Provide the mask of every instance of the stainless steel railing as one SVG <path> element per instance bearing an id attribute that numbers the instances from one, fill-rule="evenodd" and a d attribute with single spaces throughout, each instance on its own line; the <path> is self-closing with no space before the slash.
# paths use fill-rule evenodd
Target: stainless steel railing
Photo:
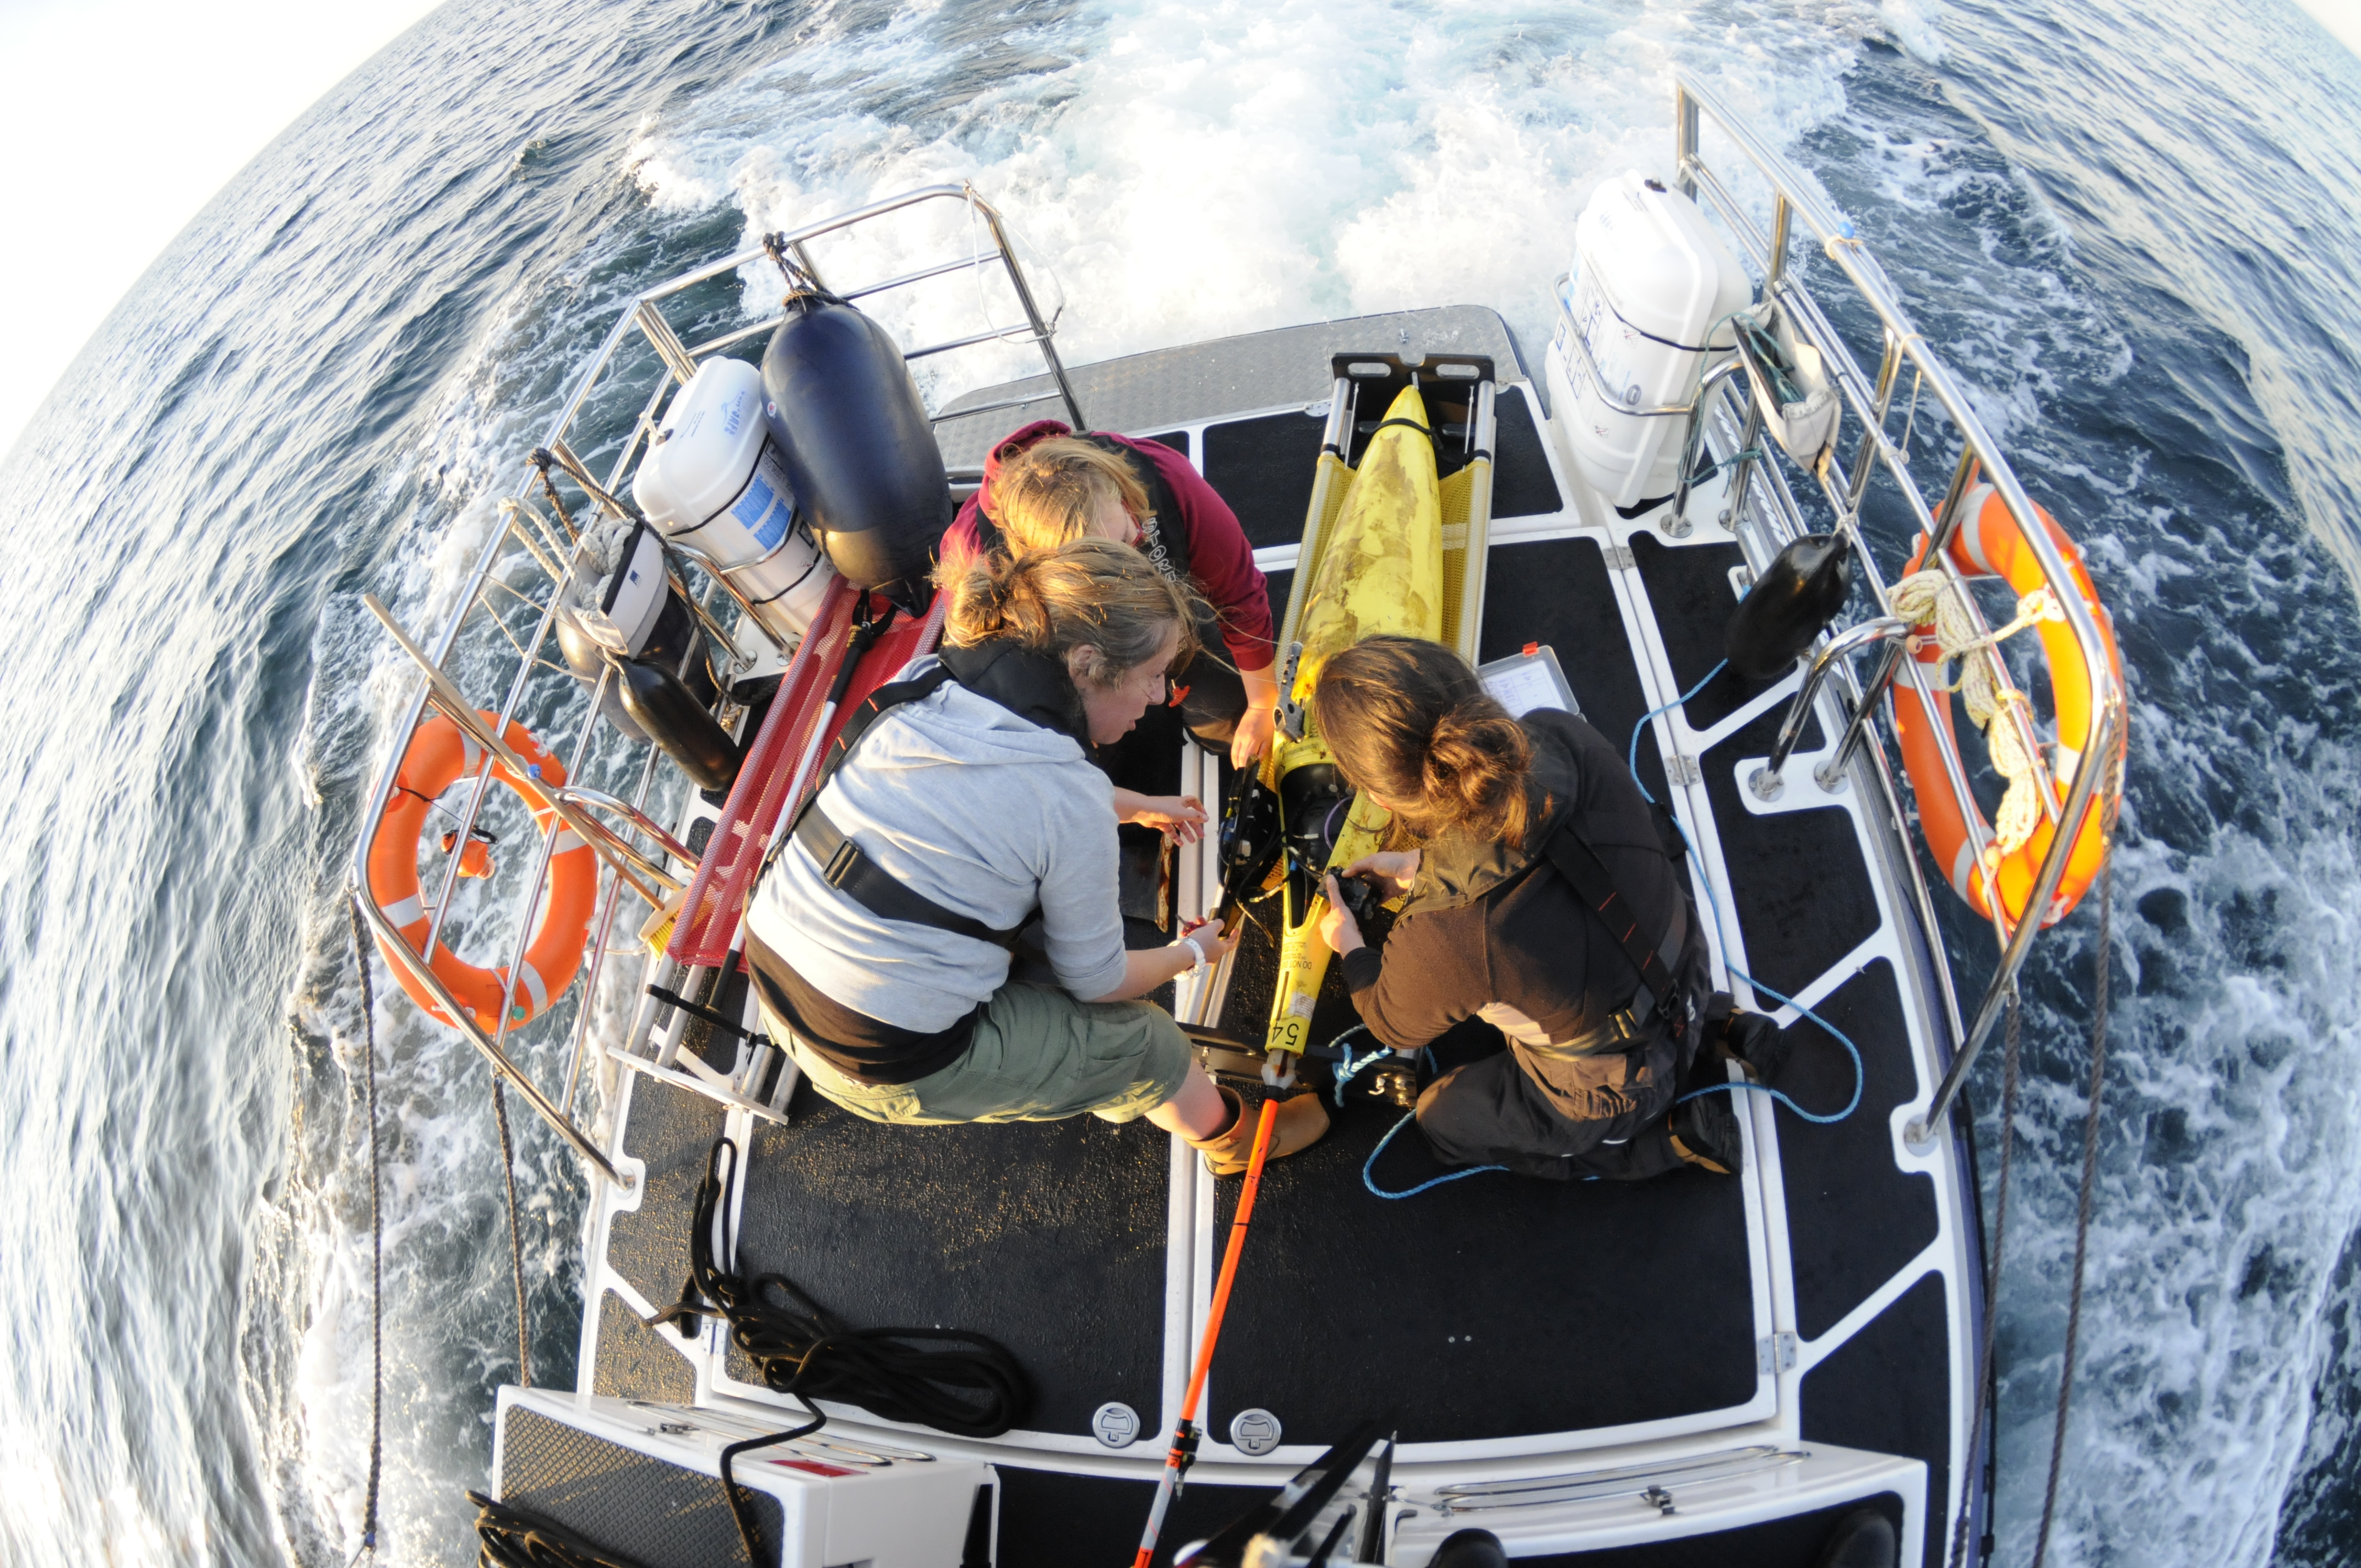
<path id="1" fill-rule="evenodd" d="M 1929 1145 L 2006 1002 L 2091 812 L 2110 827 L 2120 798 L 2126 702 L 2098 624 L 2010 464 L 1970 402 L 1966 386 L 1924 340 L 1887 280 L 1846 222 L 1785 158 L 1766 145 L 1693 76 L 1679 72 L 1675 94 L 1678 187 L 1718 215 L 1763 278 L 1763 291 L 1817 350 L 1861 433 L 1849 465 L 1833 442 L 1811 473 L 1862 571 L 1879 617 L 1823 644 L 1783 729 L 1783 744 L 1756 793 L 1776 793 L 1779 766 L 1823 684 L 1832 681 L 1849 708 L 1836 750 L 1815 772 L 1824 784 L 1840 777 L 1895 679 L 1908 679 L 1922 696 L 1939 696 L 1898 636 L 1888 587 L 1861 535 L 1859 519 L 1873 481 L 1886 479 L 1930 536 L 1925 564 L 1959 581 L 1945 547 L 1964 521 L 1962 501 L 1979 473 L 2008 510 L 2059 605 L 2094 684 L 2092 729 L 2062 801 L 2026 702 L 2002 700 L 1997 722 L 2015 724 L 2053 834 L 2021 921 L 2008 918 L 1985 854 L 1990 843 L 1962 757 L 1946 725 L 1932 726 L 1949 791 L 1967 825 L 2000 951 L 1997 968 L 1964 1028 L 1956 1012 L 1931 901 L 1915 853 L 1907 856 L 1916 900 L 1947 995 L 1956 1048 L 1928 1110 L 1905 1131 L 1914 1147 Z M 1764 423 L 1760 401 L 1745 400 L 1724 521 L 1736 533 L 1755 530 L 1771 551 L 1799 531 L 1801 514 L 1777 466 L 1758 454 Z M 1913 403 L 1930 396 L 1963 445 L 1939 505 L 1930 506 L 1888 428 L 1905 370 L 1913 378 Z M 1798 223 L 1878 323 L 1883 348 L 1873 378 L 1863 370 L 1790 261 Z M 1770 188 L 1768 231 L 1702 156 L 1701 131 L 1708 120 Z M 1738 379 L 1701 387 L 1697 425 L 1736 396 Z M 1999 651 L 1987 645 L 1964 656 L 1984 660 L 1997 692 L 2015 693 L 2015 683 Z M 1844 665 L 1847 652 L 1876 643 L 1885 650 L 1865 686 Z M 1896 825 L 1904 821 L 1882 746 L 1870 748 Z M 1982 637 L 1990 631 L 1969 593 L 1958 591 Z M 1771 491 L 1769 501 L 1749 506 L 1756 485 Z"/>
<path id="2" fill-rule="evenodd" d="M 561 476 L 577 489 L 577 509 L 620 518 L 630 510 L 617 498 L 669 397 L 707 358 L 774 330 L 778 315 L 688 345 L 665 315 L 665 304 L 696 286 L 784 252 L 817 283 L 813 242 L 929 203 L 958 202 L 986 225 L 992 245 L 887 279 L 831 291 L 853 301 L 954 275 L 1002 269 L 1025 319 L 906 352 L 912 360 L 995 342 L 1037 345 L 1076 429 L 1087 427 L 1054 344 L 1054 319 L 1045 319 L 999 214 L 967 185 L 925 187 L 766 238 L 765 242 L 635 293 L 579 374 L 466 579 L 458 607 L 429 643 L 412 640 L 381 605 L 370 603 L 423 675 L 396 729 L 402 741 L 383 763 L 365 804 L 354 859 L 355 896 L 382 950 L 400 964 L 484 1057 L 495 1074 L 515 1085 L 540 1117 L 600 1176 L 629 1185 L 577 1121 L 575 1106 L 610 936 L 626 891 L 653 905 L 662 888 L 677 887 L 695 861 L 646 814 L 660 753 L 647 745 L 628 795 L 584 783 L 609 676 L 586 692 L 573 672 L 547 656 L 560 603 L 581 564 L 575 521 L 555 487 Z M 562 681 L 554 707 L 577 715 L 564 762 L 569 783 L 544 795 L 555 821 L 541 837 L 534 869 L 517 894 L 509 974 L 516 975 L 561 829 L 577 832 L 601 858 L 601 884 L 567 1050 L 565 1089 L 555 1101 L 533 1082 L 510 1047 L 509 1007 L 489 1032 L 458 1003 L 431 968 L 457 886 L 458 855 L 452 854 L 435 890 L 423 949 L 412 949 L 368 892 L 368 858 L 393 793 L 408 740 L 431 705 L 481 740 L 500 736 L 531 696 L 547 700 L 547 680 Z M 662 367 L 604 479 L 596 477 L 570 444 L 594 391 L 603 389 L 634 329 Z M 676 584 L 686 587 L 691 565 L 705 581 L 689 601 L 738 674 L 754 663 L 744 649 L 761 634 L 743 609 L 733 628 L 713 613 L 716 590 L 737 598 L 736 585 L 700 553 L 666 545 Z M 477 662 L 461 658 L 478 620 L 489 619 L 516 656 L 516 669 L 496 700 L 480 703 L 459 684 Z M 456 822 L 461 843 L 476 827 L 493 783 L 489 745 Z M 495 572 L 520 544 L 537 581 L 524 589 Z M 502 615 L 495 593 L 529 607 L 535 624 L 522 637 Z M 526 498 L 540 484 L 555 520 Z M 623 819 L 611 827 L 590 808 Z M 488 726 L 478 715 L 478 707 L 497 716 Z"/>

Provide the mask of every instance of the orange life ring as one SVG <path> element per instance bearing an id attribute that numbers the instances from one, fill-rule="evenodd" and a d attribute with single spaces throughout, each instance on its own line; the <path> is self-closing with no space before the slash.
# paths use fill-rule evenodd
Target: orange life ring
<path id="1" fill-rule="evenodd" d="M 1990 918 L 1985 877 L 1975 864 L 1974 838 L 1949 785 L 1933 726 L 1954 737 L 1951 700 L 1947 693 L 1930 708 L 1909 681 L 1896 679 L 1892 688 L 1900 749 L 1913 785 L 1926 843 L 1955 891 L 1984 918 Z M 1965 577 L 2001 577 L 2021 597 L 2044 585 L 2043 571 L 2004 501 L 1991 485 L 1979 483 L 1960 499 L 1965 518 L 1945 550 L 1949 561 Z M 2037 627 L 2047 660 L 2058 738 L 2051 772 L 2060 806 L 2092 740 L 2100 696 L 2079 642 L 2063 620 L 2043 620 Z M 2046 812 L 2025 844 L 1999 860 L 1990 873 L 2010 923 L 2020 922 L 2057 828 Z M 2102 869 L 2105 839 L 2104 811 L 2093 810 L 2085 817 L 2050 906 L 2040 918 L 2043 927 L 2070 913 Z M 2101 603 L 2080 551 L 2048 510 L 2036 510 L 2068 567 L 2072 587 L 2096 621 L 2117 686 L 2122 683 L 2121 661 L 2110 617 Z M 1930 636 L 1921 639 L 1916 657 L 1927 670 L 1930 689 L 1940 681 L 1944 656 Z M 1922 567 L 1929 539 L 1922 533 L 1907 571 Z M 1990 828 L 1971 801 L 1967 806 L 1988 838 Z M 2110 767 L 2123 756 L 2124 737 L 2118 734 Z"/>
<path id="2" fill-rule="evenodd" d="M 414 731 L 397 776 L 395 790 L 370 845 L 368 866 L 369 893 L 415 955 L 424 945 L 432 917 L 423 899 L 417 866 L 418 843 L 434 800 L 483 762 L 483 750 L 446 717 L 437 713 Z M 582 965 L 598 890 L 597 855 L 549 806 L 535 806 L 506 762 L 494 759 L 489 775 L 525 800 L 543 833 L 557 829 L 543 910 L 518 971 L 509 1024 L 514 1028 L 539 1015 L 569 987 Z M 438 945 L 429 968 L 485 1031 L 495 1031 L 510 980 L 505 969 L 486 969 L 467 963 L 447 946 Z M 528 764 L 542 785 L 564 784 L 565 770 L 521 725 L 511 721 L 502 735 L 508 746 Z M 412 999 L 438 1023 L 455 1022 L 381 937 L 388 964 Z M 496 714 L 479 713 L 488 727 L 498 722 Z"/>

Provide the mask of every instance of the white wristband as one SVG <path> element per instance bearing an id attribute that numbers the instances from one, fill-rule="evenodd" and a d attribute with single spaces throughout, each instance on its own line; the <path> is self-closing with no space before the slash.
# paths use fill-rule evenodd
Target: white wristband
<path id="1" fill-rule="evenodd" d="M 1189 948 L 1194 957 L 1194 961 L 1188 970 L 1182 972 L 1192 972 L 1203 967 L 1208 961 L 1204 950 L 1199 944 L 1193 935 L 1185 935 L 1180 940 L 1180 944 Z"/>

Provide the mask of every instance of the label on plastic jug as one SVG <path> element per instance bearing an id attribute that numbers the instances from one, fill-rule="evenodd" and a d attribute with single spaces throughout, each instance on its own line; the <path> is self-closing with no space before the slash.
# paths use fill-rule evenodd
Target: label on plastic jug
<path id="1" fill-rule="evenodd" d="M 749 532 L 764 553 L 776 548 L 785 538 L 794 512 L 794 499 L 774 450 L 765 442 L 754 471 L 742 493 L 730 510 L 731 517 Z"/>

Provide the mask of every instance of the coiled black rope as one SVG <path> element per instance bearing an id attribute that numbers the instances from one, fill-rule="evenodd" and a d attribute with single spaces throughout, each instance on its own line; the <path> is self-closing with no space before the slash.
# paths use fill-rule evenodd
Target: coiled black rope
<path id="1" fill-rule="evenodd" d="M 1012 1352 L 986 1335 L 965 1331 L 907 1327 L 853 1329 L 842 1323 L 784 1275 L 768 1271 L 750 1277 L 721 1269 L 714 1256 L 715 1219 L 721 1212 L 739 1162 L 738 1146 L 726 1137 L 715 1141 L 695 1197 L 690 1238 L 692 1295 L 644 1321 L 650 1327 L 715 1313 L 729 1321 L 730 1341 L 755 1363 L 765 1387 L 805 1402 L 814 1418 L 801 1428 L 728 1446 L 721 1453 L 721 1479 L 750 1561 L 764 1562 L 731 1467 L 739 1453 L 810 1434 L 826 1422 L 815 1401 L 825 1398 L 857 1407 L 889 1420 L 925 1425 L 956 1436 L 991 1439 L 1010 1431 L 1030 1408 L 1030 1382 Z"/>
<path id="2" fill-rule="evenodd" d="M 2044 1562 L 2053 1522 L 2069 1421 L 2085 1279 L 2088 1238 L 2096 1176 L 2110 1004 L 2112 895 L 2112 844 L 2102 843 L 2103 863 L 2090 1081 L 2068 1318 L 2045 1498 L 2032 1565 L 2040 1568 Z"/>
<path id="3" fill-rule="evenodd" d="M 375 1067 L 373 981 L 368 948 L 357 896 L 349 909 L 363 1008 L 366 1100 L 369 1147 L 372 1245 L 372 1397 L 370 1445 L 361 1545 L 351 1561 L 357 1564 L 363 1554 L 373 1552 L 377 1544 L 381 1473 L 382 1346 L 382 1228 L 380 1206 L 380 1169 Z"/>
<path id="4" fill-rule="evenodd" d="M 466 1497 L 479 1508 L 477 1529 L 479 1541 L 478 1568 L 642 1568 L 639 1563 L 599 1548 L 555 1522 L 533 1516 L 470 1489 Z"/>

